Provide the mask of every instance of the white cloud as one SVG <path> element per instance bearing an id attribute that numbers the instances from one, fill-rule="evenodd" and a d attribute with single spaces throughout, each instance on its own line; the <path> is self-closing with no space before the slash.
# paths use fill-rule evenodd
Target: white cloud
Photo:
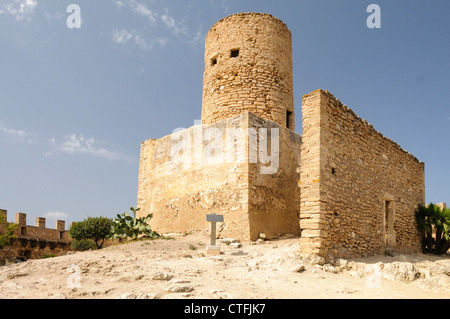
<path id="1" fill-rule="evenodd" d="M 148 43 L 142 35 L 135 35 L 134 40 L 136 45 L 142 50 L 147 50 L 152 48 L 152 47 L 151 43 Z"/>
<path id="2" fill-rule="evenodd" d="M 51 14 L 47 12 L 44 13 L 44 14 L 47 20 L 55 20 L 60 21 L 65 15 L 63 13 L 59 12 L 57 12 L 53 14 Z"/>
<path id="3" fill-rule="evenodd" d="M 125 29 L 121 30 L 114 30 L 111 37 L 113 41 L 117 44 L 123 45 L 129 43 L 134 43 L 139 49 L 144 50 L 149 50 L 153 48 L 156 44 L 161 47 L 165 46 L 168 40 L 167 38 L 154 37 L 150 40 L 145 38 L 142 34 L 139 33 L 134 30 L 129 31 Z"/>
<path id="4" fill-rule="evenodd" d="M 156 24 L 157 20 L 157 14 L 155 13 L 146 6 L 145 5 L 134 0 L 130 0 L 128 3 L 129 6 L 133 12 L 147 18 L 152 25 Z"/>
<path id="5" fill-rule="evenodd" d="M 177 37 L 177 40 L 190 46 L 194 46 L 203 45 L 205 33 L 202 25 L 199 26 L 197 30 L 189 30 L 187 17 L 181 18 L 174 17 L 170 15 L 168 7 L 164 7 L 160 12 L 150 9 L 147 3 L 137 0 L 113 0 L 113 2 L 120 12 L 124 8 L 128 9 L 133 13 L 140 16 L 148 18 L 152 27 L 158 24 L 164 29 L 155 28 L 150 36 L 148 33 L 148 28 L 130 31 L 124 30 L 117 30 L 113 31 L 113 42 L 120 44 L 126 43 L 135 45 L 142 50 L 148 50 L 157 47 L 165 47 L 172 35 Z M 167 29 L 171 33 L 166 33 Z"/>
<path id="6" fill-rule="evenodd" d="M 115 1 L 116 7 L 120 9 L 121 8 L 125 5 L 122 1 Z"/>
<path id="7" fill-rule="evenodd" d="M 167 46 L 166 45 L 168 41 L 169 40 L 165 37 L 154 37 L 154 39 L 153 39 L 155 43 L 159 44 L 160 48 L 161 47 Z"/>
<path id="8" fill-rule="evenodd" d="M 0 133 L 2 133 L 7 136 L 7 141 L 13 143 L 27 143 L 32 144 L 36 142 L 36 134 L 30 133 L 27 132 L 23 130 L 19 130 L 11 128 L 8 128 L 2 125 L 0 125 Z"/>
<path id="9" fill-rule="evenodd" d="M 170 30 L 176 35 L 180 33 L 185 34 L 186 34 L 186 27 L 183 25 L 181 25 L 177 24 L 175 20 L 171 17 L 167 15 L 163 15 L 162 14 L 161 19 L 169 30 Z"/>
<path id="10" fill-rule="evenodd" d="M 197 32 L 191 38 L 188 42 L 191 45 L 203 44 L 205 39 L 206 35 L 204 31 L 203 25 L 200 25 L 198 28 Z"/>
<path id="11" fill-rule="evenodd" d="M 64 141 L 59 142 L 54 138 L 50 139 L 51 143 L 54 147 L 52 151 L 45 153 L 45 156 L 48 157 L 60 154 L 67 154 L 71 155 L 82 154 L 95 156 L 110 160 L 121 161 L 125 161 L 130 163 L 134 161 L 133 157 L 127 154 L 122 153 L 109 150 L 102 147 L 100 142 L 96 140 L 92 137 L 86 138 L 81 135 L 71 134 L 66 136 Z"/>
<path id="12" fill-rule="evenodd" d="M 129 40 L 133 38 L 133 32 L 135 31 L 130 32 L 124 29 L 122 30 L 114 30 L 112 34 L 112 39 L 115 43 L 120 44 L 124 44 L 128 42 Z"/>
<path id="13" fill-rule="evenodd" d="M 30 21 L 31 19 L 30 15 L 34 14 L 34 11 L 38 4 L 37 0 L 10 0 L 5 4 L 3 4 L 3 8 L 7 11 L 2 11 L 2 13 L 5 12 L 15 17 L 17 21 L 25 21 L 23 20 Z"/>

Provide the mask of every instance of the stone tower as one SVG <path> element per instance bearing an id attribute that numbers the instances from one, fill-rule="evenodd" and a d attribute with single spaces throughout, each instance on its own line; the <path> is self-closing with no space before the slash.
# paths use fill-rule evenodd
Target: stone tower
<path id="1" fill-rule="evenodd" d="M 205 216 L 214 213 L 224 216 L 224 222 L 219 226 L 218 237 L 242 240 L 270 239 L 282 236 L 299 236 L 300 255 L 319 255 L 327 260 L 358 257 L 384 253 L 387 249 L 402 253 L 420 252 L 422 239 L 415 225 L 414 212 L 418 204 L 425 204 L 425 175 L 424 164 L 393 141 L 384 136 L 327 91 L 317 90 L 302 97 L 302 135 L 295 133 L 291 33 L 282 21 L 268 14 L 254 13 L 242 13 L 229 16 L 219 21 L 211 28 L 206 38 L 202 123 L 158 139 L 149 139 L 141 144 L 138 197 L 139 217 L 153 213 L 152 229 L 161 234 L 210 230 Z"/>
<path id="2" fill-rule="evenodd" d="M 295 131 L 292 59 L 292 43 L 290 31 L 282 21 L 269 14 L 253 13 L 241 13 L 226 17 L 218 22 L 210 29 L 205 42 L 205 66 L 203 92 L 202 124 L 211 124 L 221 120 L 235 116 L 248 111 L 264 119 L 272 121 L 282 126 Z"/>

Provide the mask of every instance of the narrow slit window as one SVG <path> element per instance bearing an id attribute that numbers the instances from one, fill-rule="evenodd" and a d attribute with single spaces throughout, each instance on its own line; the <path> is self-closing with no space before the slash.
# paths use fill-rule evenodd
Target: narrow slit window
<path id="1" fill-rule="evenodd" d="M 231 52 L 230 56 L 231 58 L 235 58 L 239 57 L 240 50 L 238 49 L 232 49 Z"/>
<path id="2" fill-rule="evenodd" d="M 286 127 L 289 129 L 291 129 L 292 125 L 292 120 L 293 112 L 289 111 L 287 111 L 286 116 Z"/>

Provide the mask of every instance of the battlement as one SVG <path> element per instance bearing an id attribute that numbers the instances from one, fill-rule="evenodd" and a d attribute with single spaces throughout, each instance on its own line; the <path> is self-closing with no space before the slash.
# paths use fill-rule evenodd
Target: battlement
<path id="1" fill-rule="evenodd" d="M 25 259 L 23 260 L 30 259 L 39 258 L 44 255 L 60 255 L 64 254 L 71 249 L 71 239 L 68 232 L 65 228 L 65 220 L 56 220 L 55 229 L 46 228 L 46 219 L 42 217 L 36 217 L 34 226 L 27 225 L 27 214 L 23 213 L 15 213 L 15 223 L 17 227 L 15 231 L 17 238 L 10 247 L 4 248 L 7 252 L 7 257 L 12 258 Z M 6 220 L 7 222 L 7 210 L 1 210 Z M 0 232 L 2 232 L 5 228 L 5 223 L 0 226 Z"/>

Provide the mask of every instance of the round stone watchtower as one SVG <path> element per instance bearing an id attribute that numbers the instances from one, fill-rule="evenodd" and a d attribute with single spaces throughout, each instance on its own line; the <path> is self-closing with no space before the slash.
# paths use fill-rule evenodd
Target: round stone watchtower
<path id="1" fill-rule="evenodd" d="M 280 126 L 295 130 L 292 59 L 292 43 L 290 31 L 282 21 L 269 14 L 255 13 L 241 13 L 226 17 L 215 24 L 210 30 L 206 38 L 205 53 L 205 66 L 203 92 L 202 119 L 202 124 L 210 124 L 248 111 L 262 118 L 278 123 Z"/>

